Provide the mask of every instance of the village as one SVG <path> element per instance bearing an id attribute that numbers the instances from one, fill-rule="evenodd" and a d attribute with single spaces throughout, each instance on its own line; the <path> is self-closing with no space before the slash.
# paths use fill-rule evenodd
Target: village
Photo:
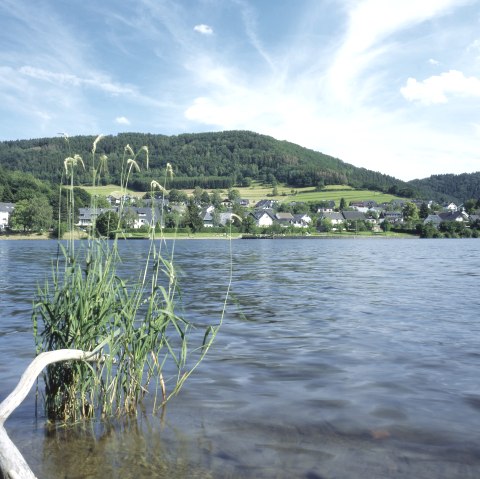
<path id="1" fill-rule="evenodd" d="M 405 201 L 400 199 L 379 204 L 373 200 L 350 202 L 348 205 L 341 201 L 338 205 L 333 201 L 324 201 L 317 204 L 309 204 L 302 202 L 280 202 L 274 199 L 263 199 L 251 205 L 249 200 L 238 197 L 224 199 L 215 205 L 203 198 L 191 198 L 186 201 L 171 201 L 163 196 L 138 198 L 130 195 L 110 195 L 106 198 L 108 206 L 95 208 L 87 207 L 79 207 L 76 225 L 81 231 L 88 231 L 100 216 L 109 213 L 116 213 L 122 220 L 124 229 L 141 231 L 153 227 L 160 229 L 190 228 L 195 232 L 202 230 L 207 232 L 235 224 L 243 233 L 294 232 L 309 234 L 349 231 L 362 232 L 384 232 L 394 228 L 411 228 L 413 223 L 438 230 L 446 225 L 451 224 L 467 228 L 480 223 L 480 211 L 450 202 L 441 206 L 432 201 Z M 12 230 L 12 217 L 15 211 L 15 203 L 0 203 L 0 232 Z"/>

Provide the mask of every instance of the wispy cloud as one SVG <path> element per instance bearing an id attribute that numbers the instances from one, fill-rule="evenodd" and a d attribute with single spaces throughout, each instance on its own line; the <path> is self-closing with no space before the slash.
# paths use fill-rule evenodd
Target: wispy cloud
<path id="1" fill-rule="evenodd" d="M 349 20 L 347 30 L 334 62 L 329 72 L 330 88 L 335 94 L 338 100 L 346 103 L 354 101 L 362 91 L 361 87 L 369 87 L 369 84 L 360 84 L 361 76 L 374 62 L 385 56 L 394 46 L 394 35 L 436 16 L 444 14 L 466 1 L 462 0 L 407 0 L 365 0 L 361 2 L 346 2 L 350 9 L 348 13 Z M 369 79 L 371 84 L 372 78 L 371 73 Z"/>
<path id="2" fill-rule="evenodd" d="M 22 74 L 35 79 L 57 84 L 78 87 L 82 87 L 83 86 L 97 89 L 116 95 L 124 94 L 125 95 L 138 95 L 135 87 L 118 84 L 113 82 L 106 76 L 97 74 L 91 78 L 82 78 L 74 74 L 54 72 L 29 66 L 23 66 L 18 70 Z"/>

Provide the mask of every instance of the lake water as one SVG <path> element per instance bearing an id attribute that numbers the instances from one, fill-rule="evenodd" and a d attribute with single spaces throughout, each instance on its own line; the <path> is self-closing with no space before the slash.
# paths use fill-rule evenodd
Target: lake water
<path id="1" fill-rule="evenodd" d="M 97 423 L 66 429 L 48 430 L 42 417 L 35 417 L 34 391 L 5 423 L 9 433 L 39 478 L 303 478 L 307 479 L 388 478 L 480 478 L 480 240 L 400 240 L 378 239 L 319 240 L 284 240 L 233 241 L 233 284 L 225 321 L 206 360 L 161 414 L 150 414 L 147 400 L 146 413 L 136 420 L 117 421 L 107 425 Z M 30 316 L 36 283 L 49 275 L 51 260 L 57 248 L 54 241 L 0 241 L 0 401 L 11 391 L 34 352 Z M 177 241 L 174 256 L 184 278 L 182 288 L 184 314 L 188 319 L 201 324 L 218 322 L 229 277 L 230 255 L 229 241 Z M 135 270 L 146 249 L 146 241 L 122 242 L 126 270 Z"/>

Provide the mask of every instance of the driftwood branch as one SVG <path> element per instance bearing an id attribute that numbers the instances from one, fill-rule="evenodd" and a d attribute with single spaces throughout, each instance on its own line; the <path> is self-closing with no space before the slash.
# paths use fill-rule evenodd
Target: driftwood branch
<path id="1" fill-rule="evenodd" d="M 38 376 L 47 365 L 62 361 L 75 360 L 97 361 L 101 356 L 91 352 L 87 352 L 80 350 L 63 349 L 39 354 L 30 364 L 25 371 L 16 387 L 13 391 L 0 405 L 0 470 L 3 474 L 4 479 L 37 479 L 31 470 L 20 452 L 8 436 L 4 426 L 6 420 L 25 398 L 33 385 Z"/>

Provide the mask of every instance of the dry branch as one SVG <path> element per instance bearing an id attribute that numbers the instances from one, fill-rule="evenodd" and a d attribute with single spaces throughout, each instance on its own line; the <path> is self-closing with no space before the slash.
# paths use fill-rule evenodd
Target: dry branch
<path id="1" fill-rule="evenodd" d="M 36 379 L 45 367 L 56 362 L 72 360 L 79 360 L 94 361 L 99 359 L 99 355 L 93 353 L 80 350 L 63 349 L 59 350 L 46 352 L 39 354 L 30 364 L 25 371 L 16 387 L 13 391 L 0 405 L 0 471 L 2 472 L 4 479 L 36 479 L 36 477 L 17 448 L 8 436 L 4 426 L 6 420 L 25 398 L 33 385 Z"/>

